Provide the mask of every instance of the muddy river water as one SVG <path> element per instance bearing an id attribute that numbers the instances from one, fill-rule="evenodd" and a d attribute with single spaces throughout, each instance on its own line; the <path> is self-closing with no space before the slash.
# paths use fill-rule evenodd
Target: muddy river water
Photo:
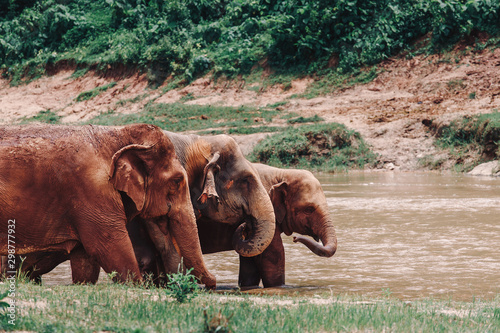
<path id="1" fill-rule="evenodd" d="M 331 258 L 317 257 L 301 244 L 292 243 L 291 238 L 283 235 L 286 254 L 286 292 L 304 294 L 327 292 L 335 294 L 358 294 L 377 296 L 389 294 L 402 299 L 414 299 L 426 297 L 445 298 L 468 301 L 479 298 L 491 299 L 500 294 L 500 178 L 487 178 L 427 173 L 352 173 L 345 175 L 316 175 L 322 184 L 335 222 L 338 239 L 338 252 Z M 238 256 L 233 251 L 204 256 L 208 266 L 216 276 L 219 285 L 228 288 L 237 284 Z M 70 283 L 69 265 L 65 263 L 44 278 L 46 284 Z"/>

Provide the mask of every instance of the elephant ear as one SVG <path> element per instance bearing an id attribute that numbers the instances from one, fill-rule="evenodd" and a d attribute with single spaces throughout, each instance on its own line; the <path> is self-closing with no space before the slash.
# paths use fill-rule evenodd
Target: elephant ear
<path id="1" fill-rule="evenodd" d="M 209 198 L 216 198 L 218 203 L 219 196 L 216 190 L 215 183 L 215 177 L 214 170 L 218 171 L 221 168 L 216 164 L 220 156 L 220 152 L 216 152 L 212 158 L 209 162 L 204 168 L 204 172 L 203 179 L 204 179 L 203 186 L 203 190 L 201 196 L 196 200 L 201 204 L 205 204 Z"/>
<path id="2" fill-rule="evenodd" d="M 288 184 L 284 181 L 277 184 L 273 185 L 269 191 L 269 195 L 271 199 L 275 213 L 276 220 L 280 225 L 285 219 L 287 210 L 285 200 L 288 188 Z"/>
<path id="3" fill-rule="evenodd" d="M 139 212 L 144 208 L 146 193 L 146 187 L 145 180 L 147 176 L 147 167 L 144 159 L 146 154 L 147 154 L 153 146 L 148 146 L 133 144 L 124 147 L 114 154 L 111 165 L 110 176 L 110 180 L 116 190 L 124 192 L 131 198 Z"/>

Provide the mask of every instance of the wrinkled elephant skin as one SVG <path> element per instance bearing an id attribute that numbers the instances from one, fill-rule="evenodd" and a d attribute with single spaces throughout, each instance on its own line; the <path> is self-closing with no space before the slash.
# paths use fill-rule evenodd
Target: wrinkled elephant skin
<path id="1" fill-rule="evenodd" d="M 254 166 L 244 157 L 239 147 L 233 139 L 225 135 L 209 136 L 183 135 L 166 132 L 173 144 L 180 161 L 185 168 L 188 176 L 192 202 L 196 213 L 199 228 L 207 220 L 241 227 L 236 229 L 231 238 L 234 249 L 242 256 L 253 256 L 262 253 L 272 240 L 275 229 L 275 218 L 271 201 Z M 245 236 L 241 235 L 244 229 Z M 179 247 L 181 242 L 177 241 Z"/>
<path id="2" fill-rule="evenodd" d="M 72 127 L 68 126 L 32 125 L 28 126 L 5 126 L 0 128 L 0 254 L 8 255 L 7 222 L 15 219 L 16 237 L 16 254 L 23 255 L 38 252 L 63 252 L 70 255 L 75 270 L 87 270 L 100 264 L 107 273 L 117 272 L 117 280 L 124 281 L 130 277 L 137 280 L 142 279 L 139 268 L 126 227 L 127 222 L 137 216 L 144 219 L 155 218 L 161 230 L 172 230 L 172 236 L 182 238 L 194 238 L 191 249 L 182 253 L 202 281 L 210 286 L 215 286 L 215 278 L 206 270 L 197 238 L 192 235 L 197 232 L 194 213 L 189 207 L 190 198 L 185 171 L 177 159 L 172 143 L 160 129 L 151 125 L 131 125 L 118 128 L 91 126 Z"/>
<path id="3" fill-rule="evenodd" d="M 328 209 L 326 198 L 319 182 L 308 170 L 281 169 L 259 164 L 254 164 L 255 169 L 259 172 L 263 185 L 267 190 L 272 201 L 276 217 L 276 229 L 271 243 L 262 254 L 252 257 L 240 257 L 239 286 L 244 287 L 254 287 L 259 285 L 261 280 L 265 288 L 285 285 L 285 256 L 281 233 L 290 235 L 294 232 L 321 240 L 322 244 L 303 236 L 297 236 L 293 241 L 305 243 L 315 254 L 329 258 L 335 254 L 337 247 L 337 240 L 335 230 Z M 203 253 L 211 253 L 232 250 L 230 238 L 236 227 L 208 221 L 199 224 L 199 234 Z"/>
<path id="4" fill-rule="evenodd" d="M 290 235 L 294 232 L 321 240 L 321 244 L 307 237 L 299 236 L 294 238 L 294 242 L 302 242 L 314 253 L 320 256 L 330 257 L 335 254 L 337 247 L 337 240 L 335 230 L 329 213 L 325 195 L 318 180 L 307 170 L 280 169 L 260 164 L 254 164 L 254 168 L 258 171 L 263 184 L 267 190 L 272 201 L 276 217 L 276 226 L 272 241 L 262 254 L 251 257 L 240 256 L 239 286 L 244 287 L 257 287 L 262 279 L 263 287 L 277 287 L 285 284 L 285 256 L 281 233 Z M 231 240 L 237 226 L 219 223 L 203 218 L 198 220 L 198 229 L 203 253 L 211 253 L 232 250 L 233 246 Z M 178 258 L 177 253 L 172 253 L 171 258 Z"/>

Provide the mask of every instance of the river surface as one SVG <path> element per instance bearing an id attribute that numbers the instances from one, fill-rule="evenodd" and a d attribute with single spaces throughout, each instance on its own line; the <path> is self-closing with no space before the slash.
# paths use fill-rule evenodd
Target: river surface
<path id="1" fill-rule="evenodd" d="M 360 294 L 370 296 L 392 295 L 402 299 L 434 298 L 470 301 L 479 298 L 491 299 L 500 294 L 500 178 L 488 178 L 426 173 L 382 173 L 353 173 L 341 175 L 316 175 L 322 184 L 336 227 L 338 242 L 338 252 L 331 258 L 324 258 L 313 255 L 303 244 L 293 243 L 291 238 L 283 234 L 286 256 L 286 293 L 312 294 L 326 292 L 334 294 Z M 238 277 L 238 257 L 235 251 L 205 255 L 208 268 L 216 275 L 218 284 L 224 288 L 236 287 Z M 71 283 L 69 265 L 65 263 L 43 278 L 46 284 Z"/>

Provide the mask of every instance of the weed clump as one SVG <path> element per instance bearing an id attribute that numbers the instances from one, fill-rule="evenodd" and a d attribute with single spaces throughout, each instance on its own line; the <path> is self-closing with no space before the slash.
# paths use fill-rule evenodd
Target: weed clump
<path id="1" fill-rule="evenodd" d="M 279 167 L 294 167 L 305 168 L 320 171 L 327 171 L 346 170 L 352 168 L 362 168 L 366 165 L 375 164 L 376 156 L 365 143 L 360 134 L 352 130 L 347 129 L 344 125 L 336 123 L 308 125 L 297 127 L 291 127 L 260 142 L 255 148 L 250 158 L 256 161 Z"/>
<path id="2" fill-rule="evenodd" d="M 183 303 L 189 300 L 197 295 L 198 286 L 197 281 L 195 276 L 191 274 L 193 268 L 187 270 L 185 274 L 179 269 L 178 273 L 167 274 L 168 281 L 167 286 L 167 294 L 175 298 L 179 303 Z"/>
<path id="3" fill-rule="evenodd" d="M 500 113 L 496 112 L 494 113 L 477 115 L 470 117 L 466 117 L 453 121 L 448 125 L 439 130 L 437 134 L 438 138 L 436 142 L 439 147 L 447 149 L 452 149 L 461 153 L 466 153 L 472 150 L 480 150 L 482 159 L 487 160 L 493 160 L 500 156 L 499 148 L 500 144 Z"/>

